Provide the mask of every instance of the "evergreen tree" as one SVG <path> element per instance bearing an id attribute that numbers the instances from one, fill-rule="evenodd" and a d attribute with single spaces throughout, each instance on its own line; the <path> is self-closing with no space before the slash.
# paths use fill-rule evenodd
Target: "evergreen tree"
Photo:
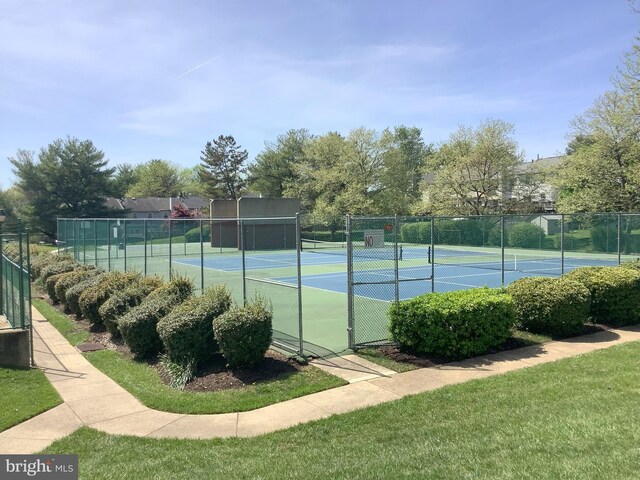
<path id="1" fill-rule="evenodd" d="M 104 157 L 104 153 L 96 148 L 90 140 L 81 141 L 69 136 L 66 140 L 58 139 L 40 151 L 36 161 L 32 152 L 19 150 L 15 157 L 10 157 L 14 173 L 18 179 L 17 186 L 25 193 L 27 204 L 22 213 L 32 227 L 51 237 L 55 237 L 58 217 L 101 217 L 115 214 L 105 205 L 105 198 L 113 193 L 112 177 L 115 168 L 107 168 L 108 162 Z"/>
<path id="2" fill-rule="evenodd" d="M 246 183 L 244 176 L 247 170 L 245 164 L 248 157 L 248 152 L 237 145 L 233 136 L 220 135 L 217 139 L 207 143 L 201 157 L 201 168 L 198 173 L 202 182 L 206 184 L 208 193 L 212 198 L 235 199 L 239 198 Z"/>

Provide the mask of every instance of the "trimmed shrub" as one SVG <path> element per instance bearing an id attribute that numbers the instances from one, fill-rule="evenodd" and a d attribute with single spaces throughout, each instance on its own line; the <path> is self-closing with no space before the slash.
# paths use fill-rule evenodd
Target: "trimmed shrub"
<path id="1" fill-rule="evenodd" d="M 508 246 L 519 248 L 541 248 L 542 244 L 541 243 L 545 235 L 544 230 L 539 226 L 529 223 L 515 223 L 513 224 L 506 224 L 505 229 L 506 239 Z"/>
<path id="2" fill-rule="evenodd" d="M 629 262 L 621 263 L 619 267 L 622 268 L 628 268 L 640 271 L 640 258 Z"/>
<path id="3" fill-rule="evenodd" d="M 40 278 L 45 286 L 46 285 L 46 281 L 52 276 L 62 273 L 70 272 L 74 270 L 81 265 L 72 260 L 66 260 L 68 261 L 55 262 L 44 267 L 41 271 Z"/>
<path id="4" fill-rule="evenodd" d="M 118 326 L 118 319 L 123 315 L 131 308 L 140 304 L 146 296 L 154 290 L 162 285 L 162 279 L 155 277 L 146 277 L 120 291 L 113 292 L 113 295 L 102 304 L 99 309 L 99 314 L 103 321 L 107 329 L 113 338 L 120 338 L 120 333 Z"/>
<path id="5" fill-rule="evenodd" d="M 393 340 L 399 343 L 402 348 L 422 353 L 433 354 L 448 358 L 463 358 L 483 354 L 507 340 L 516 321 L 515 312 L 511 296 L 501 289 L 484 288 L 442 293 L 433 293 L 392 304 L 390 308 L 390 331 Z"/>
<path id="6" fill-rule="evenodd" d="M 581 283 L 564 278 L 526 277 L 512 283 L 507 287 L 507 291 L 512 297 L 516 314 L 517 321 L 520 327 L 530 332 L 549 335 L 553 337 L 560 338 L 578 335 L 582 332 L 584 323 L 589 320 L 589 315 L 591 299 L 589 290 Z"/>
<path id="7" fill-rule="evenodd" d="M 57 291 L 57 286 L 59 282 L 69 276 L 73 278 L 77 278 L 83 274 L 90 270 L 95 270 L 95 267 L 91 266 L 77 265 L 77 268 L 68 272 L 65 272 L 50 276 L 44 283 L 48 295 L 53 303 L 55 304 L 61 301 L 61 299 Z M 64 293 L 64 289 L 60 289 L 60 293 Z"/>
<path id="8" fill-rule="evenodd" d="M 199 226 L 189 230 L 185 234 L 185 240 L 190 243 L 196 242 L 200 242 L 200 230 Z M 203 242 L 210 242 L 210 230 L 208 222 L 204 222 L 203 229 L 203 239 L 202 237 Z"/>
<path id="9" fill-rule="evenodd" d="M 87 278 L 87 279 L 68 288 L 65 294 L 67 303 L 66 304 L 69 311 L 80 317 L 82 313 L 79 302 L 79 298 L 87 289 L 91 288 L 95 285 L 99 284 L 108 273 L 102 271 L 98 274 Z"/>
<path id="10" fill-rule="evenodd" d="M 179 277 L 150 293 L 138 306 L 134 307 L 118 320 L 118 327 L 122 336 L 134 356 L 138 358 L 148 358 L 160 352 L 162 348 L 162 343 L 157 331 L 157 324 L 160 319 L 168 314 L 171 310 L 189 297 L 193 290 L 193 284 L 188 278 Z"/>
<path id="11" fill-rule="evenodd" d="M 214 337 L 212 326 L 218 316 L 227 311 L 230 307 L 232 302 L 230 293 L 223 284 L 206 289 L 201 296 L 189 298 L 170 312 L 158 322 L 157 330 L 169 358 L 173 362 L 184 365 L 193 362 L 197 363 L 205 360 L 218 350 Z"/>
<path id="12" fill-rule="evenodd" d="M 83 317 L 93 324 L 102 324 L 102 318 L 99 313 L 100 306 L 114 293 L 123 290 L 134 283 L 141 280 L 141 274 L 137 272 L 126 272 L 114 271 L 108 273 L 101 281 L 87 288 L 81 295 L 78 301 L 81 311 Z"/>
<path id="13" fill-rule="evenodd" d="M 36 279 L 40 277 L 43 269 L 46 267 L 55 263 L 60 263 L 74 260 L 70 256 L 66 255 L 46 254 L 40 254 L 31 259 L 30 266 L 30 272 L 33 279 Z"/>
<path id="14" fill-rule="evenodd" d="M 583 267 L 574 270 L 565 275 L 564 278 L 580 282 L 589 289 L 591 296 L 591 306 L 590 313 L 593 321 L 613 326 L 631 325 L 637 323 L 640 317 L 640 272 L 632 268 L 608 267 Z"/>
<path id="15" fill-rule="evenodd" d="M 233 308 L 215 319 L 213 323 L 214 336 L 221 352 L 227 361 L 230 367 L 252 367 L 258 364 L 263 358 L 271 343 L 272 337 L 272 310 L 263 299 L 257 298 L 253 303 L 241 308 Z"/>
<path id="16" fill-rule="evenodd" d="M 66 292 L 68 289 L 79 283 L 105 272 L 92 266 L 82 266 L 70 272 L 59 274 L 59 277 L 55 284 L 55 295 L 59 302 L 67 306 Z M 49 292 L 49 296 L 51 297 L 51 292 Z"/>

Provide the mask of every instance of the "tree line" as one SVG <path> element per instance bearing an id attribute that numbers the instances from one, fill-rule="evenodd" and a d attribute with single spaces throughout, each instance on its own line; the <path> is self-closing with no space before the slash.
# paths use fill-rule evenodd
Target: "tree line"
<path id="1" fill-rule="evenodd" d="M 164 159 L 154 159 L 136 166 L 125 164 L 110 168 L 104 153 L 89 141 L 70 137 L 53 141 L 37 153 L 19 149 L 10 160 L 17 179 L 14 185 L 0 193 L 0 205 L 11 218 L 20 217 L 36 230 L 50 236 L 55 235 L 57 217 L 98 217 L 122 213 L 109 211 L 105 197 L 130 197 L 195 195 L 210 198 L 237 198 L 249 192 L 268 197 L 300 197 L 304 211 L 321 223 L 327 224 L 346 214 L 408 215 L 413 214 L 470 215 L 535 211 L 542 188 L 552 184 L 558 195 L 556 208 L 559 212 L 640 211 L 640 42 L 638 36 L 612 79 L 612 89 L 596 99 L 591 108 L 572 121 L 565 156 L 557 167 L 551 170 L 525 163 L 517 142 L 513 125 L 498 119 L 489 119 L 476 126 L 461 126 L 439 145 L 425 141 L 421 128 L 401 125 L 379 131 L 361 127 L 344 134 L 333 132 L 316 135 L 305 129 L 292 129 L 267 143 L 252 163 L 248 164 L 248 154 L 231 135 L 221 135 L 205 144 L 198 164 L 185 169 Z"/>

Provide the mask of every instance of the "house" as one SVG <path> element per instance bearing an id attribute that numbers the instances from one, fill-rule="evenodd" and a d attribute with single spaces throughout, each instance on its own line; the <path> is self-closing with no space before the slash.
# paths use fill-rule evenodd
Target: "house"
<path id="1" fill-rule="evenodd" d="M 555 157 L 538 158 L 528 162 L 523 162 L 516 166 L 513 178 L 508 181 L 502 181 L 502 189 L 495 191 L 493 195 L 483 198 L 487 202 L 488 212 L 502 211 L 512 213 L 555 213 L 555 205 L 557 198 L 557 193 L 549 181 L 550 177 L 559 166 L 565 156 L 553 156 Z M 461 198 L 452 195 L 452 201 L 457 204 L 459 211 L 466 211 L 468 207 Z M 427 185 L 434 183 L 435 174 L 428 173 L 423 176 L 423 183 Z M 477 193 L 470 190 L 467 198 L 474 200 Z M 426 189 L 423 193 L 423 199 L 427 204 L 429 200 L 428 193 Z"/>
<path id="2" fill-rule="evenodd" d="M 111 197 L 107 197 L 106 203 L 109 208 L 117 210 L 127 211 L 125 218 L 138 219 L 156 219 L 169 218 L 172 210 L 175 205 L 179 203 L 187 208 L 192 212 L 205 210 L 209 208 L 209 199 L 195 196 L 182 196 L 180 197 L 158 197 L 126 198 L 120 199 Z"/>
<path id="3" fill-rule="evenodd" d="M 529 162 L 524 162 L 518 165 L 514 184 L 509 191 L 502 194 L 505 200 L 513 202 L 517 210 L 519 205 L 529 209 L 530 211 L 547 212 L 551 213 L 555 211 L 555 204 L 557 200 L 557 192 L 549 182 L 549 178 L 560 165 L 565 156 L 554 156 L 552 157 L 538 158 Z"/>

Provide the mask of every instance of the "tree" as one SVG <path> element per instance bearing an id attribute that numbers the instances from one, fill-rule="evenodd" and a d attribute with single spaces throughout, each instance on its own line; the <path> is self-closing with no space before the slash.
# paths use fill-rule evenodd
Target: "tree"
<path id="1" fill-rule="evenodd" d="M 359 128 L 351 131 L 346 138 L 334 131 L 314 138 L 303 148 L 303 156 L 293 165 L 294 179 L 287 183 L 284 191 L 285 195 L 300 198 L 304 210 L 311 213 L 315 221 L 327 225 L 333 232 L 342 224 L 343 216 L 348 213 L 359 215 L 378 213 L 381 184 L 382 159 L 379 136 L 377 132 L 363 128 Z"/>
<path id="2" fill-rule="evenodd" d="M 286 185 L 295 181 L 294 165 L 300 162 L 304 154 L 304 149 L 314 137 L 305 129 L 288 130 L 284 135 L 279 135 L 274 143 L 265 143 L 265 149 L 256 156 L 255 163 L 248 167 L 248 183 L 250 188 L 267 197 L 282 197 Z"/>
<path id="3" fill-rule="evenodd" d="M 177 166 L 165 160 L 159 159 L 153 159 L 136 167 L 134 173 L 136 180 L 127 191 L 127 197 L 169 197 L 178 196 L 182 190 L 179 178 L 179 170 Z"/>
<path id="4" fill-rule="evenodd" d="M 421 208 L 424 212 L 443 214 L 469 214 L 478 215 L 502 211 L 504 206 L 502 196 L 515 183 L 516 167 L 523 162 L 523 153 L 519 152 L 517 142 L 512 138 L 514 126 L 501 120 L 487 120 L 477 128 L 462 127 L 451 135 L 449 139 L 428 162 L 424 189 L 426 198 Z"/>
<path id="5" fill-rule="evenodd" d="M 179 182 L 182 189 L 182 193 L 186 196 L 196 195 L 195 196 L 207 197 L 207 186 L 201 181 L 199 173 L 202 168 L 199 164 L 195 166 L 181 169 L 179 173 Z"/>
<path id="6" fill-rule="evenodd" d="M 114 196 L 118 198 L 124 198 L 129 190 L 138 180 L 138 172 L 133 166 L 127 163 L 117 165 L 112 187 Z"/>
<path id="7" fill-rule="evenodd" d="M 381 141 L 383 164 L 383 170 L 381 174 L 382 189 L 381 194 L 382 211 L 386 213 L 401 214 L 409 213 L 413 205 L 420 200 L 421 196 L 420 186 L 427 157 L 433 153 L 431 145 L 426 146 L 422 137 L 421 130 L 415 127 L 396 126 L 393 131 L 386 129 L 382 132 Z"/>
<path id="8" fill-rule="evenodd" d="M 640 124 L 633 119 L 636 114 L 633 98 L 618 90 L 607 92 L 595 101 L 591 108 L 572 122 L 573 138 L 588 138 L 590 141 L 580 143 L 572 154 L 565 159 L 559 170 L 555 181 L 559 191 L 557 210 L 567 212 L 628 211 L 637 210 L 640 206 Z"/>
<path id="9" fill-rule="evenodd" d="M 199 172 L 200 180 L 207 185 L 207 192 L 211 198 L 220 198 L 235 199 L 239 198 L 246 182 L 243 176 L 246 172 L 245 163 L 248 157 L 248 152 L 237 145 L 233 136 L 220 135 L 217 139 L 207 142 L 200 158 L 202 163 Z"/>
<path id="10" fill-rule="evenodd" d="M 38 161 L 34 159 L 33 152 L 18 150 L 16 156 L 8 158 L 14 167 L 13 171 L 18 179 L 17 185 L 25 194 L 27 202 L 23 213 L 30 225 L 45 234 L 54 237 L 56 232 L 56 217 L 97 217 L 115 214 L 105 205 L 105 197 L 112 194 L 112 176 L 115 170 L 107 167 L 108 161 L 104 159 L 104 153 L 96 148 L 90 140 L 81 141 L 69 136 L 66 140 L 58 139 L 39 152 Z"/>

